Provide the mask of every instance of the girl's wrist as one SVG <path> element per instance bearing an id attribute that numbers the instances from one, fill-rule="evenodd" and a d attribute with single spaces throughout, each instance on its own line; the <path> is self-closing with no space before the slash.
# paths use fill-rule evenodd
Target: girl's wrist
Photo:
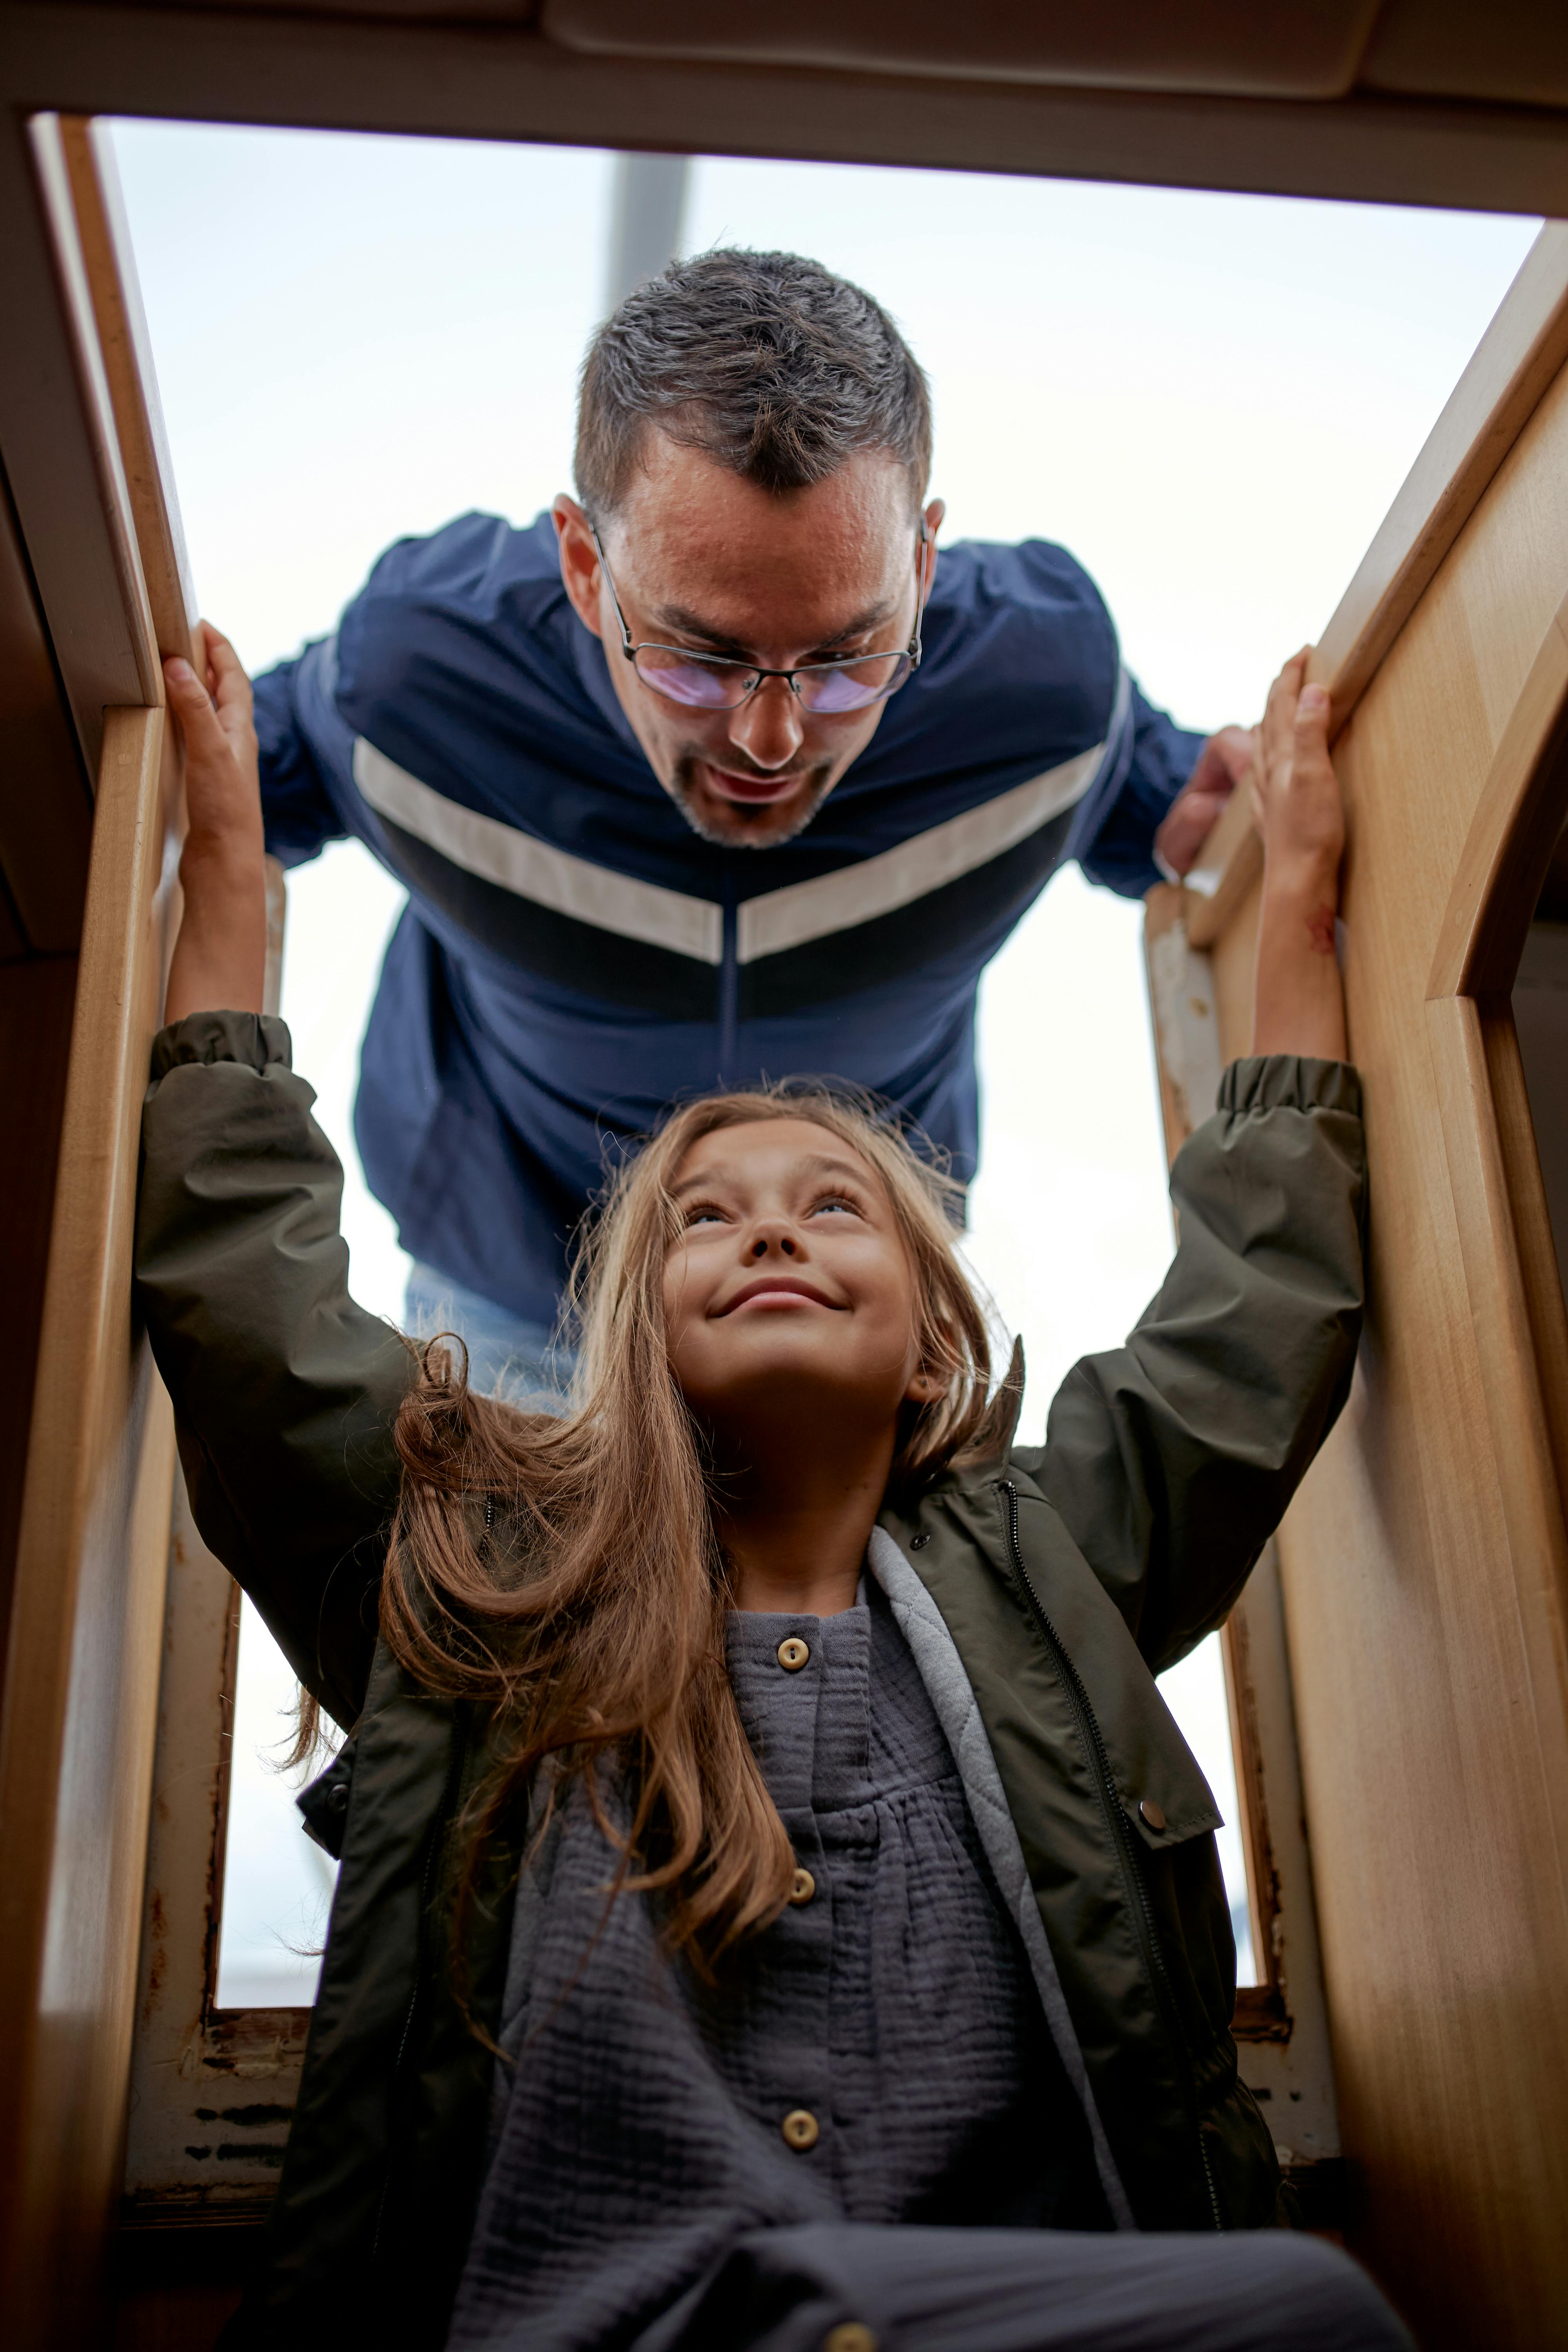
<path id="1" fill-rule="evenodd" d="M 1338 852 L 1331 854 L 1308 849 L 1270 850 L 1265 844 L 1264 891 L 1269 900 L 1278 905 L 1294 904 L 1311 910 L 1326 905 L 1333 913 L 1338 910 L 1341 859 Z"/>
<path id="2" fill-rule="evenodd" d="M 262 875 L 265 848 L 263 832 L 258 813 L 255 821 L 226 824 L 217 828 L 190 827 L 182 848 L 182 868 L 200 869 L 204 874 L 231 874 L 237 878 L 249 878 L 252 874 Z"/>

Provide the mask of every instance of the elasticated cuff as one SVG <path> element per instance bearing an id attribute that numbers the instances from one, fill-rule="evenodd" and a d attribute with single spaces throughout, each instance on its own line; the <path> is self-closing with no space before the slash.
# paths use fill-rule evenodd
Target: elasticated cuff
<path id="1" fill-rule="evenodd" d="M 177 1066 L 233 1062 L 262 1073 L 272 1065 L 291 1067 L 291 1039 L 286 1024 L 276 1016 L 237 1011 L 195 1012 L 162 1030 L 153 1043 L 151 1076 L 155 1084 Z"/>
<path id="2" fill-rule="evenodd" d="M 1222 1076 L 1215 1107 L 1220 1112 L 1238 1115 L 1278 1108 L 1319 1109 L 1361 1118 L 1363 1113 L 1359 1073 L 1350 1062 L 1282 1054 L 1247 1056 L 1231 1063 Z"/>

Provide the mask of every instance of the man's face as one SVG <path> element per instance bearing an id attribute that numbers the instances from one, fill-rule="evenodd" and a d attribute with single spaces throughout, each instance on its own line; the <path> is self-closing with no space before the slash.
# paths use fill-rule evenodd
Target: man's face
<path id="1" fill-rule="evenodd" d="M 648 641 L 741 658 L 772 669 L 907 647 L 914 632 L 919 519 L 911 509 L 908 473 L 888 456 L 862 453 L 816 487 L 777 498 L 650 428 L 630 488 L 604 530 L 604 551 L 634 643 Z M 564 583 L 577 614 L 602 639 L 615 691 L 656 774 L 700 835 L 724 845 L 766 848 L 798 834 L 877 730 L 882 703 L 840 717 L 809 713 L 783 678 L 768 679 L 740 707 L 702 712 L 670 702 L 645 684 L 625 655 L 613 596 L 582 509 L 563 496 L 554 502 Z M 936 501 L 925 512 L 933 533 L 943 509 Z"/>

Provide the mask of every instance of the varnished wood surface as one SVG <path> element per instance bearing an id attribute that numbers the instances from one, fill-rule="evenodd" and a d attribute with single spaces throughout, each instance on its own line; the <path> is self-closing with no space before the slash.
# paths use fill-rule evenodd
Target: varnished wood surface
<path id="1" fill-rule="evenodd" d="M 112 153 L 103 129 L 80 117 L 63 117 L 57 134 L 68 185 L 127 495 L 142 562 L 153 633 L 160 656 L 190 656 L 192 628 L 199 616 L 182 528 L 148 337 Z M 148 699 L 162 699 L 161 685 Z"/>
<path id="2" fill-rule="evenodd" d="M 1280 1549 L 1342 2123 L 1363 2196 L 1363 2246 L 1433 2347 L 1535 2347 L 1561 2341 L 1568 2301 L 1568 1685 L 1563 1678 L 1563 1538 L 1540 1349 L 1542 1329 L 1562 1327 L 1562 1292 L 1546 1289 L 1542 1205 L 1504 1009 L 1451 993 L 1428 1003 L 1444 940 L 1485 934 L 1486 910 L 1458 919 L 1454 894 L 1510 730 L 1542 729 L 1538 660 L 1568 584 L 1568 377 L 1559 376 L 1534 412 L 1357 703 L 1336 750 L 1350 820 L 1343 933 L 1352 1047 L 1365 1089 L 1372 1201 L 1368 1320 L 1352 1400 L 1281 1530 Z M 1517 759 L 1510 771 L 1521 806 L 1533 772 Z M 1518 823 L 1492 823 L 1492 839 L 1522 838 Z"/>
<path id="3" fill-rule="evenodd" d="M 0 112 L 0 310 L 7 331 L 0 337 L 0 453 L 51 651 L 79 742 L 86 784 L 96 782 L 105 708 L 148 700 L 147 633 L 125 601 L 123 488 L 106 477 L 101 458 L 107 391 L 83 375 L 77 330 L 87 306 L 66 299 L 50 232 L 50 200 L 40 183 L 33 126 L 25 107 Z M 4 79 L 8 24 L 0 6 L 0 81 Z M 66 187 L 62 167 L 52 175 L 56 200 Z"/>
<path id="4" fill-rule="evenodd" d="M 1424 2345 L 1530 2347 L 1568 2340 L 1568 2013 L 1560 1992 L 1568 1977 L 1568 1322 L 1508 993 L 1568 806 L 1568 229 L 1550 227 L 1533 251 L 1323 637 L 1313 669 L 1333 691 L 1350 830 L 1342 939 L 1352 1050 L 1365 1084 L 1372 1190 L 1369 1321 L 1352 1399 L 1279 1539 L 1344 2134 L 1363 2199 L 1363 2248 L 1415 2318 Z M 1226 1057 L 1249 1049 L 1258 898 L 1257 851 L 1237 813 L 1211 845 L 1202 891 L 1185 894 L 1189 922 L 1210 938 L 1214 1000 Z"/>
<path id="5" fill-rule="evenodd" d="M 1316 671 L 1331 688 L 1337 724 L 1342 724 L 1568 355 L 1568 222 L 1546 223 L 1457 385 L 1320 641 Z"/>
<path id="6" fill-rule="evenodd" d="M 142 709 L 108 713 L 98 799 L 0 1728 L 0 2300 L 13 2344 L 76 2346 L 89 2339 L 99 2259 L 118 2194 L 158 1683 L 173 1452 L 172 1418 L 145 1344 L 132 1328 L 130 1276 L 140 1108 L 162 986 L 167 887 L 160 888 L 174 777 L 163 756 L 163 713 Z"/>
<path id="7" fill-rule="evenodd" d="M 1185 925 L 1193 947 L 1207 949 L 1226 929 L 1262 871 L 1262 846 L 1253 821 L 1249 794 L 1244 787 L 1234 793 L 1215 824 L 1186 879 Z"/>
<path id="8" fill-rule="evenodd" d="M 74 398 L 50 419 L 28 418 L 37 441 L 18 467 L 9 456 L 16 427 L 7 419 L 6 461 L 62 671 L 79 697 L 93 674 L 112 675 L 129 661 L 135 681 L 126 705 L 161 703 L 163 683 L 138 522 L 120 443 L 100 323 L 108 291 L 104 247 L 84 244 L 58 119 L 39 114 L 26 127 L 37 202 L 41 202 L 54 299 L 47 307 L 49 319 L 66 346 Z M 49 512 L 50 445 L 79 421 L 86 432 L 96 505 L 85 512 Z M 79 615 L 80 644 L 64 635 L 47 593 L 61 538 L 70 542 L 70 566 L 87 571 L 97 591 L 98 604 Z M 89 487 L 68 478 L 74 502 Z M 147 520 L 145 479 L 141 522 Z M 108 698 L 89 718 L 100 720 Z M 44 305 L 37 304 L 37 323 L 43 324 Z"/>
<path id="9" fill-rule="evenodd" d="M 7 1407 L 0 1421 L 0 1685 L 3 1689 L 30 1418 L 43 1313 L 45 1283 L 77 971 L 75 955 L 25 958 L 0 967 L 0 1068 L 8 1100 L 26 1105 L 29 1149 L 0 1151 L 0 1287 L 6 1301 Z"/>
<path id="10" fill-rule="evenodd" d="M 1562 830 L 1564 802 L 1564 763 L 1568 759 L 1568 606 L 1566 602 L 1552 618 L 1497 747 L 1462 849 L 1427 982 L 1427 996 L 1505 996 L 1510 992 L 1523 945 Z"/>
<path id="11" fill-rule="evenodd" d="M 1547 222 L 1521 266 L 1312 653 L 1310 675 L 1331 692 L 1335 735 L 1345 726 L 1362 694 L 1568 356 L 1568 222 Z M 1261 872 L 1261 848 L 1245 801 L 1237 795 L 1223 812 L 1187 879 L 1186 929 L 1193 945 L 1207 949 L 1226 931 Z M 1508 850 L 1496 830 L 1502 811 L 1518 823 L 1508 761 L 1514 745 L 1498 747 L 1504 768 L 1486 799 L 1493 834 L 1471 845 L 1468 862 L 1473 902 L 1499 911 L 1486 889 L 1488 865 Z M 1553 649 L 1544 646 L 1542 669 L 1514 724 L 1528 735 L 1537 700 L 1556 692 Z M 1447 992 L 1448 982 L 1434 978 L 1433 992 Z"/>
<path id="12" fill-rule="evenodd" d="M 1238 1989 L 1232 2022 L 1244 2080 L 1265 2105 L 1286 2168 L 1316 2226 L 1342 2225 L 1341 2150 L 1309 1858 L 1302 1819 L 1301 1788 L 1277 1559 L 1270 1546 L 1220 1635 L 1237 1771 L 1238 1825 L 1247 1857 L 1247 1892 L 1259 1981 Z M 1226 1053 L 1218 1008 L 1215 955 L 1193 948 L 1183 923 L 1190 896 L 1179 887 L 1160 885 L 1146 898 L 1144 942 L 1164 1139 L 1169 1160 L 1213 1109 Z"/>
<path id="13" fill-rule="evenodd" d="M 288 124 L 914 165 L 1497 209 L 1530 215 L 1568 213 L 1568 127 L 1559 108 L 1355 94 L 1342 99 L 1254 99 L 1067 88 L 795 67 L 689 63 L 577 55 L 522 26 L 462 20 L 468 10 L 441 10 L 453 22 L 417 24 L 406 4 L 309 15 L 232 6 L 94 6 L 12 3 L 1 11 L 0 96 L 68 111 Z"/>
<path id="14" fill-rule="evenodd" d="M 56 310 L 33 307 L 69 355 L 74 381 L 56 401 L 63 464 L 50 480 L 50 437 L 35 412 L 0 395 L 0 434 L 32 570 L 84 740 L 81 698 L 92 677 L 131 669 L 137 698 L 94 713 L 101 740 L 24 1487 L 0 1717 L 0 2299 L 10 2345 L 78 2347 L 102 2336 L 103 2259 L 120 2196 L 163 1631 L 174 1451 L 172 1414 L 132 1312 L 131 1266 L 141 1106 L 176 910 L 182 780 L 163 711 L 157 614 L 171 650 L 188 647 L 188 602 L 167 483 L 156 459 L 155 402 L 134 383 L 135 300 L 123 282 L 89 143 L 47 121 L 32 126 L 44 212 L 53 226 Z M 80 480 L 79 426 L 86 425 L 93 492 Z M 26 251 L 36 209 L 10 242 Z"/>

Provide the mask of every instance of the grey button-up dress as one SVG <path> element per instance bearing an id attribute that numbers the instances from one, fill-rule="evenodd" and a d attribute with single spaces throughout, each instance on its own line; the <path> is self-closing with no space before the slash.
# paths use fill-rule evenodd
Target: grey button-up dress
<path id="1" fill-rule="evenodd" d="M 994 1887 L 947 1742 L 886 1600 L 873 1585 L 840 1617 L 735 1614 L 729 1626 L 730 1668 L 745 1725 L 797 1855 L 816 1887 L 762 1937 L 735 1981 L 714 1993 L 661 1954 L 653 1906 L 635 1895 L 605 1903 L 614 1861 L 579 1788 L 563 1809 L 559 1834 L 520 1896 L 502 2040 L 514 2057 L 498 2103 L 496 2143 L 450 2336 L 451 2345 L 564 2352 L 672 2345 L 714 2266 L 746 2231 L 824 2221 L 1106 2227 L 1108 2220 L 1082 2112 L 1057 2057 L 1019 1940 Z M 805 2116 L 817 2127 L 808 2147 L 791 2146 L 784 2122 Z M 806 1664 L 789 1672 L 777 1651 L 792 1636 L 807 1645 Z"/>

